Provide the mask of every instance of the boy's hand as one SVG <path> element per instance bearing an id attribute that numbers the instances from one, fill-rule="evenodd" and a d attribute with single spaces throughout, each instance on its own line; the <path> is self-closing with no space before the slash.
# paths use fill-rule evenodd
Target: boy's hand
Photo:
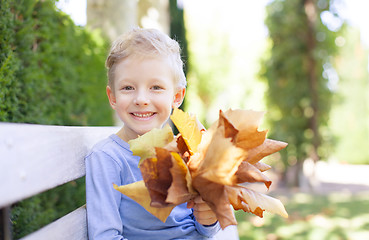
<path id="1" fill-rule="evenodd" d="M 214 213 L 208 205 L 209 204 L 205 203 L 201 197 L 200 195 L 193 200 L 187 203 L 187 208 L 193 208 L 194 211 L 193 212 L 197 222 L 203 225 L 210 225 L 214 224 L 217 220 L 215 213 Z"/>

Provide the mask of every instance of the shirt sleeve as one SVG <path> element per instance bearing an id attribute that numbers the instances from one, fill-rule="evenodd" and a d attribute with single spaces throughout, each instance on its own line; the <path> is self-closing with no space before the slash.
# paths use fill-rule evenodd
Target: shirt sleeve
<path id="1" fill-rule="evenodd" d="M 118 163 L 107 154 L 101 151 L 99 152 L 93 152 L 85 158 L 86 168 L 86 196 L 87 216 L 88 234 L 90 240 L 98 240 L 102 239 L 107 240 L 120 240 L 125 239 L 123 236 L 123 227 L 120 215 L 119 208 L 121 200 L 121 194 L 113 188 L 113 183 L 120 184 L 121 180 L 120 173 L 121 168 Z"/>

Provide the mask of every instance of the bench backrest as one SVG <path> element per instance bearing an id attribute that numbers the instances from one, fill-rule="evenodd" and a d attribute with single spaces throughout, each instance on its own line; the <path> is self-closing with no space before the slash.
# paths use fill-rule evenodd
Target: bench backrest
<path id="1" fill-rule="evenodd" d="M 5 209 L 14 203 L 37 194 L 81 177 L 85 175 L 84 157 L 95 143 L 104 138 L 117 131 L 118 127 L 73 127 L 7 123 L 0 123 L 0 209 Z M 24 239 L 87 239 L 86 229 L 86 217 L 85 208 L 84 206 L 39 230 L 25 237 Z"/>

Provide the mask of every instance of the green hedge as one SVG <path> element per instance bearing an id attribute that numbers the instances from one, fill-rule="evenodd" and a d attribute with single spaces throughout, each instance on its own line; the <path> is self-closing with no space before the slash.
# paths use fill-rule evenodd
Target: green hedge
<path id="1" fill-rule="evenodd" d="M 7 122 L 17 122 L 60 125 L 109 125 L 113 124 L 112 113 L 105 94 L 106 74 L 104 63 L 108 47 L 107 41 L 100 37 L 96 32 L 92 33 L 82 27 L 76 26 L 67 15 L 56 9 L 54 0 L 1 0 L 0 11 L 0 121 Z M 16 204 L 12 208 L 13 236 L 16 240 L 85 203 L 84 179 L 80 179 Z"/>
<path id="2" fill-rule="evenodd" d="M 104 67 L 104 62 L 107 49 L 107 45 L 104 40 L 90 33 L 85 29 L 75 25 L 67 15 L 56 9 L 54 1 L 48 0 L 27 0 L 23 1 L 3 0 L 0 9 L 0 40 L 0 60 L 1 64 L 0 71 L 0 121 L 18 122 L 63 125 L 103 125 L 112 124 L 111 111 L 105 96 L 106 73 Z"/>

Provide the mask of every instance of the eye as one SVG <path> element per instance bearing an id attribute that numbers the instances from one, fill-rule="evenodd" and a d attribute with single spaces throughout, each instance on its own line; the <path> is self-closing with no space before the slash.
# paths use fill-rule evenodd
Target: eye
<path id="1" fill-rule="evenodd" d="M 153 88 L 151 89 L 156 90 L 163 90 L 164 88 L 158 85 L 155 85 L 151 87 Z"/>
<path id="2" fill-rule="evenodd" d="M 135 89 L 131 86 L 123 86 L 121 89 L 121 90 L 128 91 L 134 90 Z"/>

